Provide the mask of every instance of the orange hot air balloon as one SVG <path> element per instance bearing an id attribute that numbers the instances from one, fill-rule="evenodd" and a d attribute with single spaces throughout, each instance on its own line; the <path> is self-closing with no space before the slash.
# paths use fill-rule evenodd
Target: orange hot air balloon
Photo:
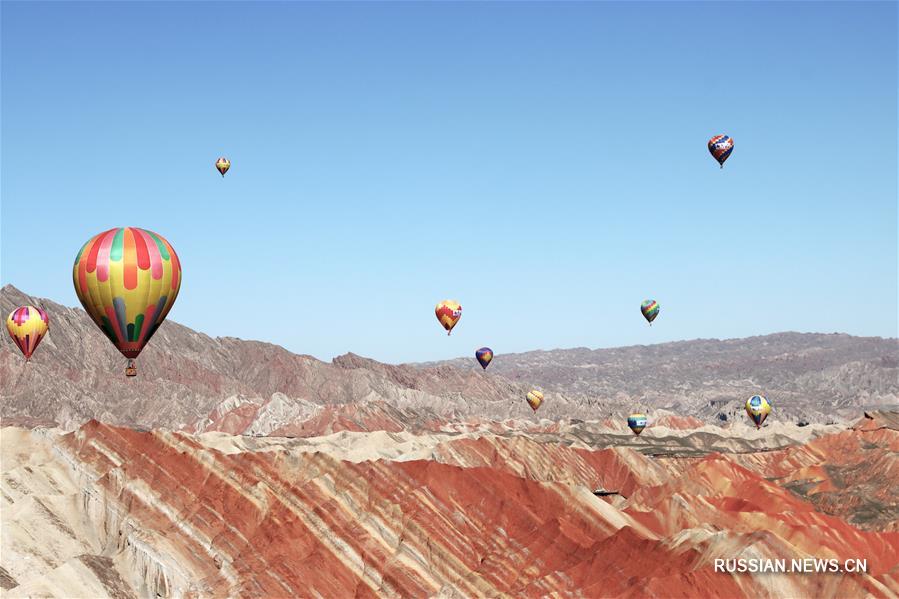
<path id="1" fill-rule="evenodd" d="M 441 325 L 447 330 L 447 334 L 450 335 L 452 330 L 456 325 L 461 317 L 462 309 L 458 302 L 451 300 L 444 300 L 436 305 L 435 314 Z"/>
<path id="2" fill-rule="evenodd" d="M 526 400 L 534 412 L 540 407 L 544 400 L 544 396 L 542 392 L 535 390 L 530 390 L 526 396 Z"/>
<path id="3" fill-rule="evenodd" d="M 6 322 L 8 331 L 13 340 L 25 357 L 27 363 L 48 330 L 49 320 L 48 314 L 40 308 L 28 305 L 19 307 L 11 312 Z"/>

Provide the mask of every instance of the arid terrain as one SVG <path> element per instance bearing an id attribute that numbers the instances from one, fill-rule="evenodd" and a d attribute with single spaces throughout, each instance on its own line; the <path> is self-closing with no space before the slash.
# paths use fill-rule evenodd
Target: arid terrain
<path id="1" fill-rule="evenodd" d="M 776 450 L 763 449 L 767 441 L 745 441 L 708 432 L 664 430 L 634 441 L 617 431 L 510 431 L 413 434 L 408 432 L 340 432 L 313 438 L 253 437 L 222 433 L 142 432 L 91 421 L 73 432 L 7 427 L 2 429 L 2 560 L 0 574 L 3 596 L 16 597 L 308 597 L 386 596 L 391 597 L 899 597 L 898 415 L 875 413 L 853 425 L 794 429 L 811 439 Z M 713 571 L 714 560 L 742 557 L 866 559 L 866 574 L 732 574 Z"/>
<path id="2" fill-rule="evenodd" d="M 0 347 L 0 534 L 0 594 L 4 597 L 765 597 L 899 597 L 899 346 L 895 339 L 789 333 L 739 340 L 704 340 L 605 350 L 555 350 L 498 356 L 486 373 L 472 359 L 429 364 L 388 365 L 348 353 L 328 363 L 260 342 L 208 337 L 167 321 L 140 358 L 140 377 L 122 377 L 123 360 L 81 310 L 26 296 L 8 285 L 0 291 L 0 310 L 34 302 L 51 312 L 51 330 L 27 367 L 8 337 Z M 866 573 L 716 573 L 715 559 L 807 557 L 868 560 Z M 747 395 L 761 391 L 772 397 L 774 411 L 760 431 L 747 425 L 740 409 Z M 650 414 L 650 426 L 637 438 L 628 430 L 623 417 L 636 407 Z M 533 385 L 545 390 L 546 403 L 535 416 L 521 397 Z"/>

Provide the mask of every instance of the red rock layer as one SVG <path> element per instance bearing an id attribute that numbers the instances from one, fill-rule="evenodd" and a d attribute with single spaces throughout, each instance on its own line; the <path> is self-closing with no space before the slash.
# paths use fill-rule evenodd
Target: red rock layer
<path id="1" fill-rule="evenodd" d="M 898 593 L 899 534 L 859 531 L 838 518 L 815 511 L 815 506 L 727 457 L 713 455 L 672 471 L 627 448 L 591 451 L 521 438 L 484 437 L 452 440 L 434 449 L 434 460 L 343 462 L 323 453 L 280 451 L 225 453 L 201 445 L 194 437 L 180 433 L 142 433 L 92 422 L 58 442 L 60 452 L 98 477 L 89 492 L 100 495 L 141 530 L 140 541 L 167 557 L 193 586 L 182 591 L 199 595 L 367 597 L 372 596 L 425 597 L 442 593 L 468 597 L 498 596 L 677 597 L 682 596 L 733 597 L 783 594 L 814 597 Z M 771 580 L 713 572 L 713 559 L 738 557 L 741 551 L 764 557 L 860 557 L 868 559 L 869 574 L 837 577 L 793 577 L 771 588 Z M 593 495 L 595 488 L 620 491 L 627 499 L 621 510 Z M 889 438 L 872 441 L 891 445 Z"/>
<path id="2" fill-rule="evenodd" d="M 857 526 L 874 530 L 891 530 L 899 532 L 899 435 L 899 431 L 883 426 L 877 426 L 875 420 L 866 419 L 857 429 L 824 436 L 803 445 L 790 447 L 782 450 L 732 456 L 734 460 L 802 496 L 822 512 L 843 518 Z"/>

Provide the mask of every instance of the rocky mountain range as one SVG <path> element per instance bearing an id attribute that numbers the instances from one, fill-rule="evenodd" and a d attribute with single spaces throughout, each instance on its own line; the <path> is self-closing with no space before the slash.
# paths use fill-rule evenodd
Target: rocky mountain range
<path id="1" fill-rule="evenodd" d="M 18 305 L 33 303 L 50 312 L 51 330 L 27 366 L 7 335 L 0 345 L 0 414 L 6 423 L 46 423 L 72 429 L 93 418 L 114 425 L 199 431 L 219 428 L 232 433 L 312 435 L 341 429 L 366 430 L 392 420 L 401 428 L 419 430 L 436 421 L 455 421 L 471 417 L 493 420 L 518 419 L 529 422 L 618 419 L 637 408 L 661 416 L 672 414 L 725 426 L 743 426 L 742 407 L 748 395 L 766 392 L 775 407 L 773 418 L 796 423 L 823 423 L 855 418 L 862 410 L 889 409 L 899 404 L 899 343 L 896 339 L 864 338 L 840 335 L 786 333 L 735 340 L 701 340 L 597 350 L 583 348 L 498 355 L 485 373 L 471 357 L 437 363 L 389 365 L 349 353 L 328 363 L 263 342 L 211 337 L 166 320 L 139 358 L 140 375 L 129 380 L 122 375 L 124 360 L 81 309 L 26 295 L 9 284 L 0 290 L 0 309 L 5 315 Z M 522 399 L 530 387 L 546 391 L 548 399 L 535 417 Z"/>
<path id="2" fill-rule="evenodd" d="M 328 363 L 259 341 L 209 337 L 173 322 L 165 322 L 139 359 L 139 376 L 123 377 L 124 360 L 83 312 L 6 287 L 0 290 L 0 310 L 33 303 L 50 312 L 50 332 L 27 365 L 8 337 L 0 345 L 0 596 L 5 597 L 546 597 L 899 597 L 899 411 L 899 348 L 895 339 L 789 333 L 736 340 L 703 340 L 602 350 L 576 349 L 498 355 L 486 373 L 470 357 L 436 363 L 390 365 L 349 353 Z M 715 559 L 866 560 L 865 572 L 807 575 L 716 573 Z M 775 409 L 760 431 L 750 427 L 740 413 L 747 394 L 767 392 Z M 638 437 L 630 433 L 623 417 L 634 408 L 650 412 L 650 426 Z M 522 398 L 532 386 L 544 390 L 547 400 L 535 416 Z"/>

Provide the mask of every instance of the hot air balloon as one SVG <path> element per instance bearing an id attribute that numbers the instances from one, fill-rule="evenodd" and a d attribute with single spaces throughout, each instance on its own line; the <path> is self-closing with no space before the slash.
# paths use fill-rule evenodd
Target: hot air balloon
<path id="1" fill-rule="evenodd" d="M 641 413 L 634 413 L 629 416 L 627 420 L 628 427 L 632 430 L 634 434 L 639 436 L 642 431 L 644 430 L 647 425 L 647 416 Z"/>
<path id="2" fill-rule="evenodd" d="M 43 309 L 29 305 L 19 307 L 11 312 L 6 322 L 7 329 L 11 337 L 23 354 L 27 363 L 44 336 L 48 332 L 49 319 L 48 315 Z"/>
<path id="3" fill-rule="evenodd" d="M 746 401 L 745 409 L 747 414 L 756 426 L 759 429 L 771 411 L 771 406 L 766 397 L 762 395 L 754 395 Z"/>
<path id="4" fill-rule="evenodd" d="M 487 347 L 483 347 L 475 351 L 477 352 L 475 354 L 477 360 L 480 364 L 485 371 L 487 367 L 493 359 L 493 351 Z"/>
<path id="5" fill-rule="evenodd" d="M 526 394 L 526 399 L 528 403 L 535 413 L 543 402 L 545 396 L 539 391 L 535 390 L 531 390 Z"/>
<path id="6" fill-rule="evenodd" d="M 708 142 L 708 150 L 720 165 L 723 170 L 724 161 L 726 161 L 733 151 L 734 143 L 732 138 L 726 135 L 715 135 Z"/>
<path id="7" fill-rule="evenodd" d="M 659 304 L 654 300 L 649 299 L 642 302 L 641 307 L 641 312 L 646 319 L 650 323 L 650 327 L 653 321 L 657 316 L 659 312 Z"/>
<path id="8" fill-rule="evenodd" d="M 230 160 L 224 157 L 220 157 L 216 160 L 215 165 L 216 169 L 220 172 L 223 177 L 230 168 L 231 163 Z"/>
<path id="9" fill-rule="evenodd" d="M 444 300 L 436 305 L 435 314 L 441 325 L 447 330 L 447 334 L 450 335 L 452 330 L 456 325 L 461 317 L 462 309 L 458 302 L 451 300 Z"/>
<path id="10" fill-rule="evenodd" d="M 154 232 L 132 227 L 110 229 L 95 236 L 86 242 L 76 257 L 73 269 L 73 280 L 76 292 L 84 308 L 96 324 L 129 361 L 126 374 L 133 377 L 136 372 L 133 362 L 164 320 L 176 300 L 182 280 L 180 261 L 169 242 Z"/>

